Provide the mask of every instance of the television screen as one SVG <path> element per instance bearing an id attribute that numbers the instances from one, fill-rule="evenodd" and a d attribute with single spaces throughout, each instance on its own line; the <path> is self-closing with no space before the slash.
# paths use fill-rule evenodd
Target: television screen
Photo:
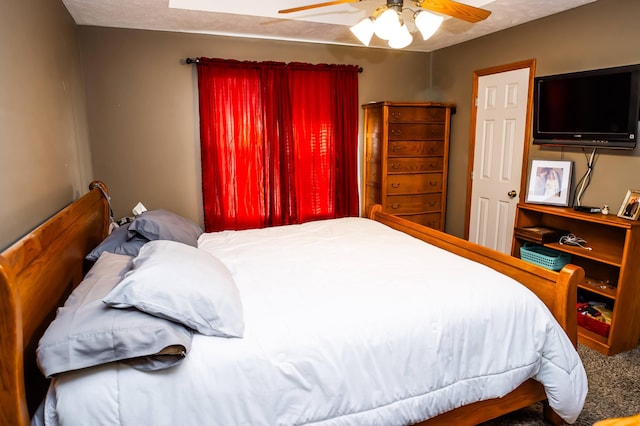
<path id="1" fill-rule="evenodd" d="M 612 148 L 634 148 L 638 134 L 638 125 L 640 110 L 640 66 L 621 67 L 542 77 L 535 78 L 534 109 L 534 145 L 598 146 Z"/>

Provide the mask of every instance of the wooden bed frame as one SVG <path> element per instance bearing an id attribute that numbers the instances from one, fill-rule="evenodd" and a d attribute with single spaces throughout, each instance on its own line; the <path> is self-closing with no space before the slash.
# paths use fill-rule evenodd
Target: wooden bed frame
<path id="1" fill-rule="evenodd" d="M 71 290 L 80 283 L 88 265 L 83 258 L 108 234 L 109 210 L 107 188 L 100 182 L 91 182 L 89 192 L 51 218 L 0 254 L 0 378 L 0 424 L 26 426 L 45 394 L 48 384 L 39 372 L 35 360 L 35 351 L 40 337 Z M 435 245 L 487 265 L 516 279 L 534 291 L 552 311 L 575 345 L 577 341 L 576 295 L 577 283 L 585 277 L 582 269 L 568 264 L 559 274 L 443 233 L 382 212 L 379 205 L 371 209 L 370 218 Z M 477 424 L 546 399 L 542 385 L 533 380 L 529 380 L 507 396 L 462 407 L 419 424 Z M 545 416 L 555 424 L 562 423 L 561 419 L 545 405 Z"/>

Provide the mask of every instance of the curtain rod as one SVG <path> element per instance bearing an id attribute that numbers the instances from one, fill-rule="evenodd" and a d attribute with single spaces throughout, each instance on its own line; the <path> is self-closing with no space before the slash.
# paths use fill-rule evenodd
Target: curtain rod
<path id="1" fill-rule="evenodd" d="M 185 60 L 185 64 L 195 64 L 199 63 L 199 59 L 195 58 L 186 58 Z M 363 68 L 359 66 L 358 70 L 359 74 L 363 72 Z"/>

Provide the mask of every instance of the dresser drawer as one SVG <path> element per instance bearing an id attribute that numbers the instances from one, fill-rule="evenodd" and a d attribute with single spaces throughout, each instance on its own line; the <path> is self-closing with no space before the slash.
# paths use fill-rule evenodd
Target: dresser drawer
<path id="1" fill-rule="evenodd" d="M 387 173 L 391 174 L 396 173 L 408 173 L 438 171 L 443 171 L 443 157 L 426 157 L 424 158 L 397 158 L 389 159 L 387 163 Z"/>
<path id="2" fill-rule="evenodd" d="M 423 174 L 408 174 L 390 175 L 387 177 L 386 186 L 387 194 L 413 194 L 439 192 L 442 190 L 442 175 L 438 173 L 425 173 Z"/>
<path id="3" fill-rule="evenodd" d="M 438 123 L 390 123 L 388 130 L 388 140 L 408 140 L 443 139 L 445 132 L 445 125 Z"/>
<path id="4" fill-rule="evenodd" d="M 398 215 L 405 219 L 415 222 L 428 227 L 437 229 L 443 231 L 442 214 L 440 213 L 424 213 L 426 214 L 404 215 Z"/>
<path id="5" fill-rule="evenodd" d="M 434 193 L 430 194 L 406 195 L 388 195 L 386 198 L 385 210 L 390 213 L 394 214 L 407 213 L 420 213 L 440 211 L 441 205 L 441 193 Z"/>
<path id="6" fill-rule="evenodd" d="M 406 107 L 399 106 L 395 107 L 389 107 L 389 122 L 398 121 L 445 121 L 445 109 L 434 107 Z"/>
<path id="7" fill-rule="evenodd" d="M 397 140 L 395 141 L 389 141 L 388 152 L 388 157 L 411 156 L 444 156 L 444 140 L 424 141 L 413 141 Z"/>

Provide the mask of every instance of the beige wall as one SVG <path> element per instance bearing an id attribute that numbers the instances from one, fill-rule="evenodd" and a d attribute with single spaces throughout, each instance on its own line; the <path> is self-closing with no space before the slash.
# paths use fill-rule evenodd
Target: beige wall
<path id="1" fill-rule="evenodd" d="M 61 2 L 46 0 L 3 1 L 0 16 L 0 251 L 87 190 L 91 169 L 83 86 L 81 77 L 76 26 Z"/>
<path id="2" fill-rule="evenodd" d="M 80 27 L 82 58 L 85 74 L 94 170 L 97 178 L 103 179 L 111 188 L 116 216 L 129 215 L 132 206 L 140 200 L 150 208 L 167 208 L 202 223 L 196 93 L 194 68 L 180 63 L 186 57 L 206 56 L 237 59 L 342 63 L 360 64 L 365 70 L 360 76 L 360 103 L 376 100 L 428 100 L 454 102 L 459 106 L 453 120 L 451 148 L 447 221 L 446 231 L 462 237 L 464 231 L 472 73 L 477 70 L 533 58 L 537 60 L 537 75 L 565 72 L 640 62 L 640 52 L 634 42 L 640 39 L 640 27 L 635 22 L 640 13 L 640 2 L 633 0 L 600 0 L 592 4 L 429 54 L 231 38 L 213 36 L 87 27 Z M 616 211 L 628 187 L 640 188 L 638 174 L 632 172 L 640 164 L 636 153 L 616 153 L 600 151 L 592 183 L 582 200 L 584 204 L 601 205 L 607 203 Z M 579 150 L 540 149 L 533 147 L 532 158 L 569 159 L 575 162 L 576 177 L 580 177 L 585 170 L 584 154 Z"/>
<path id="3" fill-rule="evenodd" d="M 438 88 L 441 98 L 458 103 L 458 109 L 453 121 L 451 148 L 447 224 L 447 232 L 460 236 L 464 234 L 464 216 L 470 132 L 471 88 L 473 71 L 533 58 L 537 61 L 536 76 L 640 63 L 640 26 L 637 21 L 640 16 L 640 0 L 600 0 L 591 4 L 472 41 L 435 52 L 433 60 L 434 87 Z M 583 205 L 601 206 L 607 203 L 616 214 L 628 188 L 640 188 L 640 149 L 636 148 L 633 152 L 599 151 L 592 182 L 582 199 Z M 586 171 L 585 155 L 578 149 L 539 149 L 534 145 L 530 154 L 530 159 L 574 160 L 576 182 Z"/>
<path id="4" fill-rule="evenodd" d="M 168 208 L 202 223 L 196 93 L 194 67 L 181 64 L 185 57 L 206 56 L 237 59 L 345 63 L 362 65 L 364 73 L 360 75 L 360 103 L 378 100 L 427 100 L 455 102 L 459 109 L 453 120 L 447 224 L 447 232 L 462 236 L 464 225 L 472 71 L 531 58 L 537 59 L 537 75 L 565 72 L 640 62 L 640 28 L 635 21 L 640 14 L 640 3 L 636 0 L 604 0 L 431 54 L 427 54 L 195 35 L 75 26 L 61 2 L 34 0 L 27 2 L 5 2 L 0 19 L 0 181 L 0 250 L 82 193 L 92 178 L 105 180 L 112 192 L 116 216 L 128 215 L 132 206 L 140 200 L 150 208 Z M 593 181 L 583 200 L 584 204 L 609 204 L 616 212 L 627 188 L 640 188 L 638 150 L 632 153 L 600 152 Z M 534 150 L 531 157 L 574 160 L 578 177 L 585 171 L 584 154 L 574 150 Z"/>
<path id="5" fill-rule="evenodd" d="M 131 209 L 139 200 L 148 208 L 166 208 L 202 224 L 202 218 L 197 96 L 195 66 L 183 64 L 186 57 L 216 57 L 242 60 L 357 64 L 365 69 L 359 77 L 359 104 L 380 100 L 429 100 L 430 68 L 430 54 L 373 49 L 232 38 L 202 35 L 87 27 L 80 27 L 82 59 L 86 79 L 88 111 L 95 177 L 104 181 L 109 186 L 116 217 L 131 215 Z"/>

